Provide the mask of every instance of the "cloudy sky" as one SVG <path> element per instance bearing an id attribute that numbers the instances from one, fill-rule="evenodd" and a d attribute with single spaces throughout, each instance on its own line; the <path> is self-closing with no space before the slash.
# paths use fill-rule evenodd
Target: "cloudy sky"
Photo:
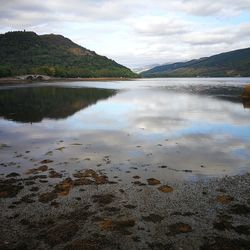
<path id="1" fill-rule="evenodd" d="M 0 0 L 0 34 L 12 30 L 31 30 L 41 34 L 54 33 L 63 35 L 83 46 L 115 60 L 120 63 L 132 68 L 158 63 L 164 63 L 180 61 L 207 56 L 218 53 L 241 48 L 250 47 L 250 0 L 219 0 L 215 1 L 201 0 L 86 0 L 42 0 Z"/>

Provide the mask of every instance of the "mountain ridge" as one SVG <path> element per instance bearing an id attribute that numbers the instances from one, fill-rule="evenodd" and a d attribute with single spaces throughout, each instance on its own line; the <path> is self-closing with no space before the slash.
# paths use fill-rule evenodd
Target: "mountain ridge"
<path id="1" fill-rule="evenodd" d="M 145 71 L 140 74 L 143 77 L 215 77 L 246 76 L 250 76 L 250 47 L 248 48 L 235 50 L 233 51 L 225 52 L 208 57 L 204 57 L 199 59 L 195 59 L 185 62 L 180 62 L 161 65 L 153 68 L 149 70 Z"/>
<path id="2" fill-rule="evenodd" d="M 75 43 L 69 39 L 61 35 L 52 34 L 38 35 L 34 32 L 30 31 L 14 31 L 3 34 L 0 34 L 0 77 L 5 77 L 30 74 L 39 74 L 57 77 L 136 77 L 138 76 L 126 67 L 104 56 L 99 55 L 95 52 L 87 49 Z"/>

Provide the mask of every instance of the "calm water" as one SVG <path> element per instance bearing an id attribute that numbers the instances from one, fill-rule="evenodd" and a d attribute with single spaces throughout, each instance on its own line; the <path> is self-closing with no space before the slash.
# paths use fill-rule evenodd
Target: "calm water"
<path id="1" fill-rule="evenodd" d="M 111 176 L 117 176 L 125 180 L 130 180 L 133 175 L 163 179 L 173 178 L 194 180 L 210 176 L 219 176 L 241 174 L 250 171 L 250 110 L 247 104 L 243 103 L 240 97 L 244 84 L 250 83 L 250 78 L 229 78 L 207 79 L 195 78 L 197 79 L 154 79 L 131 81 L 109 82 L 72 82 L 23 85 L 18 87 L 12 86 L 0 87 L 0 173 L 16 172 L 23 173 L 28 169 L 38 165 L 40 161 L 46 159 L 53 159 L 53 168 L 63 172 L 65 176 L 70 176 L 76 170 L 86 168 L 100 169 Z"/>

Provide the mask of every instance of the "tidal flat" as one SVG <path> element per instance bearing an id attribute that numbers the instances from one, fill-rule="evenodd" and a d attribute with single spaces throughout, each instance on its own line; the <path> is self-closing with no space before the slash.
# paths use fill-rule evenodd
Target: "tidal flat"
<path id="1" fill-rule="evenodd" d="M 0 200 L 1 208 L 0 225 L 0 249 L 219 249 L 250 249 L 250 111 L 249 100 L 242 97 L 245 85 L 250 82 L 250 78 L 171 78 L 167 79 L 143 79 L 131 81 L 59 82 L 10 85 L 0 86 Z"/>

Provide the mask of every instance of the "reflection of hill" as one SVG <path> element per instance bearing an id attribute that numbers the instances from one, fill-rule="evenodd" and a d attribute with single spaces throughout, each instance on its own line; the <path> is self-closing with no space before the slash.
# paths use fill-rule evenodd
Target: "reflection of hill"
<path id="1" fill-rule="evenodd" d="M 192 86 L 173 86 L 167 87 L 167 89 L 173 91 L 183 93 L 187 93 L 199 95 L 209 96 L 231 102 L 238 103 L 243 103 L 242 96 L 244 89 L 242 86 L 226 86 L 220 85 L 222 86 L 216 85 L 218 86 L 204 85 L 194 85 Z"/>
<path id="2" fill-rule="evenodd" d="M 215 97 L 215 98 L 220 99 L 231 102 L 238 103 L 242 103 L 241 95 L 243 91 L 243 89 L 242 87 L 234 86 L 214 86 L 207 89 L 206 89 L 199 94 L 202 94 Z"/>
<path id="3" fill-rule="evenodd" d="M 36 87 L 32 88 L 21 88 L 0 90 L 0 115 L 6 119 L 22 122 L 39 122 L 45 118 L 58 119 L 67 117 L 82 109 L 94 104 L 99 100 L 108 98 L 116 93 L 115 90 L 87 88 L 69 88 L 47 87 Z"/>

